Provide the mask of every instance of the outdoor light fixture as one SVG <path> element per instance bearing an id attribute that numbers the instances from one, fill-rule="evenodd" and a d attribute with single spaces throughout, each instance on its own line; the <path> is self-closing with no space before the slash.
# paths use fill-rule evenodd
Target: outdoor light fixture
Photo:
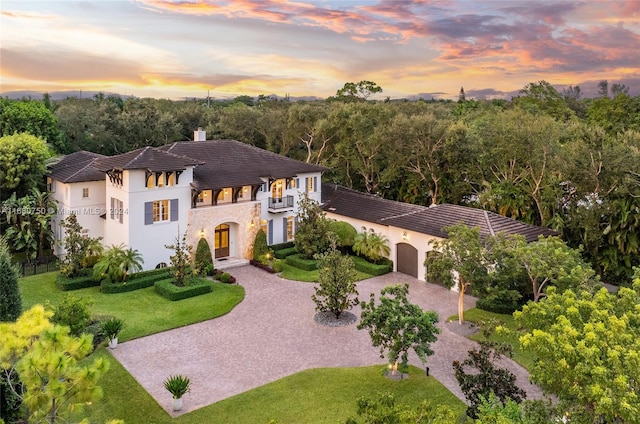
<path id="1" fill-rule="evenodd" d="M 206 229 L 202 228 L 199 233 L 200 237 L 203 238 L 205 237 L 205 230 Z"/>
<path id="2" fill-rule="evenodd" d="M 405 241 L 409 239 L 409 235 L 408 234 L 406 231 L 404 231 L 402 237 L 404 241 L 405 239 Z"/>

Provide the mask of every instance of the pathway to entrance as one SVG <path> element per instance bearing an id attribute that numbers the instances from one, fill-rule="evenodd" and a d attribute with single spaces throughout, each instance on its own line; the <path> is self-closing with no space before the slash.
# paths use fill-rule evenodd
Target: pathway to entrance
<path id="1" fill-rule="evenodd" d="M 352 367 L 386 363 L 379 356 L 379 350 L 372 348 L 368 332 L 356 330 L 356 324 L 337 328 L 325 327 L 314 322 L 313 284 L 285 280 L 251 266 L 244 266 L 230 271 L 246 289 L 246 299 L 227 315 L 208 321 L 122 343 L 112 353 L 147 391 L 171 414 L 171 395 L 163 388 L 163 381 L 171 374 L 186 374 L 192 381 L 192 391 L 185 396 L 185 407 L 181 413 L 188 412 L 306 369 L 322 367 Z M 436 352 L 427 361 L 431 374 L 464 401 L 454 376 L 451 362 L 466 359 L 467 351 L 478 344 L 452 332 L 441 322 L 457 311 L 457 294 L 439 286 L 426 283 L 401 273 L 393 273 L 359 282 L 358 287 L 360 300 L 368 300 L 370 292 L 378 294 L 385 285 L 403 282 L 410 283 L 410 300 L 423 308 L 438 312 L 442 331 L 432 349 Z M 529 383 L 527 371 L 509 359 L 504 363 L 517 375 L 519 386 L 526 390 L 529 398 L 541 397 L 540 389 Z M 409 360 L 414 366 L 425 367 L 414 355 Z M 465 304 L 470 309 L 475 303 L 474 298 L 468 297 Z M 359 316 L 360 310 L 358 306 L 352 312 Z"/>

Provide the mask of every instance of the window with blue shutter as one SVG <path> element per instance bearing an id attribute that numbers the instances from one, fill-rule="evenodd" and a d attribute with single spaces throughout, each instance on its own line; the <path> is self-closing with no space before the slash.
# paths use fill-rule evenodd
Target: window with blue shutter
<path id="1" fill-rule="evenodd" d="M 273 243 L 273 220 L 269 220 L 268 223 L 268 245 L 272 245 Z"/>
<path id="2" fill-rule="evenodd" d="M 153 224 L 154 220 L 153 219 L 153 202 L 145 202 L 144 207 L 144 221 L 145 225 L 149 225 Z"/>
<path id="3" fill-rule="evenodd" d="M 170 202 L 170 221 L 178 221 L 179 216 L 178 211 L 178 199 L 171 199 Z"/>
<path id="4" fill-rule="evenodd" d="M 317 177 L 314 177 L 313 188 L 313 192 L 317 192 L 318 190 L 317 181 Z"/>
<path id="5" fill-rule="evenodd" d="M 283 223 L 282 227 L 283 229 L 283 233 L 282 242 L 286 242 L 287 240 L 287 217 L 284 217 L 283 219 Z"/>

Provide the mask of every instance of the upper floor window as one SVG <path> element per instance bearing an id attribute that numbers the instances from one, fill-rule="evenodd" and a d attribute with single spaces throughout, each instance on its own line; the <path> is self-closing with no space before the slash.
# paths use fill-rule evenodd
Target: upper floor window
<path id="1" fill-rule="evenodd" d="M 84 198 L 88 198 L 89 196 L 89 188 L 83 188 L 82 191 L 82 197 Z"/>
<path id="2" fill-rule="evenodd" d="M 288 218 L 287 216 L 286 229 L 286 241 L 290 241 L 294 239 L 294 218 L 293 216 L 289 216 Z"/>
<path id="3" fill-rule="evenodd" d="M 169 221 L 169 200 L 162 200 L 158 201 L 153 201 L 153 222 L 160 222 Z"/>
<path id="4" fill-rule="evenodd" d="M 275 198 L 282 198 L 283 194 L 283 180 L 277 180 L 273 183 L 272 188 L 272 197 Z"/>
<path id="5" fill-rule="evenodd" d="M 146 188 L 162 187 L 169 186 L 175 186 L 177 183 L 177 173 L 173 171 L 167 172 L 149 172 L 149 170 L 146 174 L 146 179 L 145 184 Z"/>
<path id="6" fill-rule="evenodd" d="M 315 177 L 307 177 L 306 180 L 306 191 L 309 192 L 315 192 Z"/>
<path id="7" fill-rule="evenodd" d="M 112 220 L 116 220 L 120 223 L 123 223 L 123 216 L 125 212 L 124 207 L 123 201 L 112 197 L 110 199 L 110 217 Z"/>

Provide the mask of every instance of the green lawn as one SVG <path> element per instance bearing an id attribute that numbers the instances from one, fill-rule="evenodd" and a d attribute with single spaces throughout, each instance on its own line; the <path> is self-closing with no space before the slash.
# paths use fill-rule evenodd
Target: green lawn
<path id="1" fill-rule="evenodd" d="M 111 358 L 111 368 L 100 382 L 105 394 L 102 400 L 84 409 L 81 415 L 89 417 L 91 422 L 102 423 L 114 418 L 124 419 L 127 424 L 146 423 L 171 423 L 186 424 L 190 423 L 265 424 L 271 419 L 277 419 L 281 424 L 326 423 L 337 423 L 355 415 L 357 399 L 361 396 L 376 397 L 379 393 L 390 392 L 401 402 L 415 405 L 422 400 L 428 400 L 435 404 L 446 404 L 461 415 L 465 414 L 466 406 L 434 378 L 426 376 L 423 370 L 414 367 L 410 367 L 410 377 L 402 381 L 392 381 L 381 375 L 381 365 L 356 368 L 335 368 L 313 369 L 304 371 L 186 414 L 172 420 L 169 416 L 115 359 Z M 105 350 L 101 349 L 96 355 L 111 356 Z M 185 403 L 189 403 L 189 395 L 185 395 Z"/>
<path id="2" fill-rule="evenodd" d="M 497 342 L 508 342 L 514 347 L 514 354 L 513 359 L 518 363 L 527 369 L 531 368 L 535 361 L 535 357 L 532 353 L 521 350 L 518 338 L 517 328 L 513 316 L 506 314 L 499 314 L 486 311 L 476 308 L 465 311 L 464 316 L 465 320 L 470 322 L 479 323 L 491 318 L 501 321 L 503 326 L 511 331 L 507 334 L 493 334 L 489 339 Z M 480 332 L 468 337 L 473 340 L 480 341 L 485 339 Z M 448 320 L 453 320 L 457 321 L 458 317 L 457 314 L 448 318 Z"/>
<path id="3" fill-rule="evenodd" d="M 125 326 L 118 339 L 124 341 L 207 320 L 226 314 L 244 299 L 244 288 L 237 285 L 214 283 L 212 293 L 173 302 L 159 296 L 152 287 L 131 292 L 114 294 L 104 294 L 99 291 L 99 286 L 67 292 L 60 291 L 55 285 L 56 272 L 53 272 L 22 278 L 20 284 L 23 301 L 23 309 L 27 309 L 36 304 L 43 304 L 49 300 L 54 306 L 61 300 L 65 293 L 70 293 L 75 296 L 90 297 L 94 302 L 92 309 L 93 313 L 99 315 L 112 315 L 124 320 Z"/>
<path id="4" fill-rule="evenodd" d="M 308 271 L 292 266 L 288 264 L 283 261 L 283 270 L 281 274 L 280 273 L 281 277 L 289 280 L 305 282 L 317 282 L 319 270 Z M 372 278 L 373 276 L 364 272 L 356 271 L 356 281 Z"/>

